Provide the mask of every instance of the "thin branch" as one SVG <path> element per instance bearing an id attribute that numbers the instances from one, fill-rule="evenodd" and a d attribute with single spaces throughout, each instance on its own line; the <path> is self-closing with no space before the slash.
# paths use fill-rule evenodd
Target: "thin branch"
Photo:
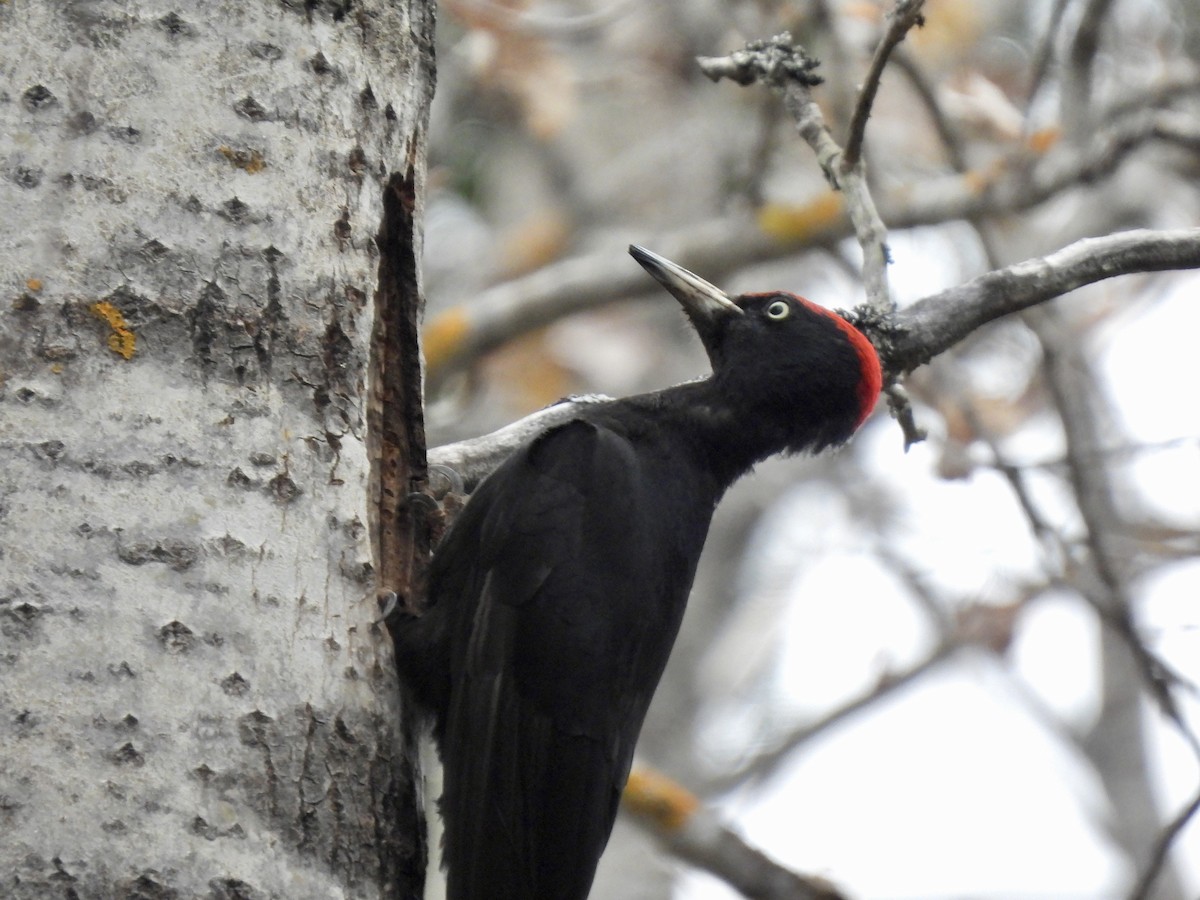
<path id="1" fill-rule="evenodd" d="M 428 452 L 430 466 L 443 466 L 451 470 L 461 479 L 463 489 L 469 493 L 511 453 L 535 435 L 549 428 L 570 420 L 586 405 L 609 401 L 608 396 L 593 394 L 567 398 L 487 435 L 441 446 Z"/>
<path id="2" fill-rule="evenodd" d="M 1157 118 L 1154 131 L 1154 136 L 1165 143 L 1173 145 L 1192 153 L 1200 154 L 1200 126 L 1192 115 L 1182 113 L 1163 113 Z"/>
<path id="3" fill-rule="evenodd" d="M 897 551 L 894 545 L 894 536 L 876 525 L 873 544 L 874 555 L 890 570 L 909 591 L 914 601 L 926 615 L 938 634 L 940 646 L 949 646 L 953 637 L 955 625 L 951 602 L 939 594 L 925 573 L 916 567 L 912 561 Z M 867 510 L 855 504 L 851 509 L 856 519 L 866 514 Z"/>
<path id="4" fill-rule="evenodd" d="M 928 78 L 911 54 L 899 50 L 893 54 L 893 63 L 906 77 L 929 114 L 932 123 L 953 170 L 960 173 L 967 171 L 967 162 L 961 137 L 946 115 Z"/>
<path id="5" fill-rule="evenodd" d="M 661 840 L 674 855 L 720 878 L 746 896 L 768 900 L 844 900 L 844 896 L 834 885 L 818 877 L 803 876 L 790 870 L 751 846 L 722 822 L 720 816 L 679 784 L 652 770 L 640 766 L 632 772 L 622 797 L 622 808 L 637 822 Z"/>
<path id="6" fill-rule="evenodd" d="M 992 166 L 988 171 L 928 180 L 919 186 L 898 188 L 882 196 L 878 211 L 894 230 L 1018 212 L 1036 206 L 1078 183 L 1093 182 L 1116 170 L 1134 149 L 1154 139 L 1186 144 L 1182 130 L 1188 127 L 1177 114 L 1139 112 L 1122 118 L 1114 127 L 1099 132 L 1087 147 L 1058 147 L 1031 167 L 1028 151 L 1023 150 Z M 624 253 L 624 244 L 557 262 L 527 276 L 492 287 L 432 318 L 426 326 L 425 343 L 429 378 L 432 383 L 517 336 L 569 315 L 621 299 L 646 295 L 651 290 L 643 273 L 635 265 L 613 265 L 618 253 Z M 798 248 L 824 245 L 852 233 L 847 221 L 839 215 L 829 216 L 793 241 L 782 241 L 764 233 L 752 217 L 742 214 L 706 221 L 678 232 L 642 238 L 639 242 L 714 281 L 740 267 L 795 254 Z M 717 61 L 725 66 L 732 57 Z"/>
<path id="7" fill-rule="evenodd" d="M 1087 144 L 1061 142 L 1040 160 L 1024 148 L 984 171 L 927 180 L 907 203 L 903 200 L 914 190 L 905 189 L 894 193 L 881 204 L 886 219 L 896 228 L 935 224 L 958 219 L 1000 215 L 1032 208 L 1078 184 L 1091 184 L 1110 174 L 1139 147 L 1151 141 L 1164 139 L 1168 132 L 1180 127 L 1178 114 L 1142 109 L 1120 119 L 1106 128 L 1098 129 Z"/>
<path id="8" fill-rule="evenodd" d="M 852 167 L 847 167 L 838 146 L 824 123 L 819 107 L 806 88 L 790 86 L 784 96 L 785 106 L 795 119 L 798 132 L 811 145 L 831 184 L 845 196 L 845 209 L 863 253 L 863 282 L 869 307 L 885 315 L 895 309 L 887 278 L 887 265 L 891 261 L 886 241 L 886 230 L 868 186 L 864 167 L 861 161 Z"/>
<path id="9" fill-rule="evenodd" d="M 627 241 L 606 249 L 558 261 L 528 275 L 499 284 L 445 310 L 427 321 L 424 340 L 429 379 L 432 383 L 516 337 L 573 314 L 593 309 L 620 299 L 649 295 L 653 288 L 645 273 L 636 264 L 620 265 L 614 262 L 625 257 Z M 751 222 L 743 220 L 740 233 L 731 232 L 730 219 L 708 220 L 684 232 L 641 241 L 682 266 L 703 270 L 710 279 L 745 264 L 748 258 L 771 258 L 764 251 L 769 243 Z M 762 245 L 757 251 L 750 245 L 755 240 Z"/>
<path id="10" fill-rule="evenodd" d="M 1086 595 L 1101 619 L 1126 645 L 1149 694 L 1200 759 L 1200 746 L 1188 726 L 1171 691 L 1180 678 L 1145 645 L 1134 624 L 1129 596 L 1130 576 L 1113 541 L 1122 521 L 1113 499 L 1114 492 L 1108 468 L 1087 463 L 1102 446 L 1101 426 L 1084 387 L 1095 382 L 1094 375 L 1086 368 L 1078 353 L 1067 345 L 1073 336 L 1059 334 L 1058 317 L 1043 309 L 1036 317 L 1028 317 L 1043 349 L 1048 386 L 1066 433 L 1067 472 L 1087 533 L 1088 563 L 1097 584 Z"/>
<path id="11" fill-rule="evenodd" d="M 467 23 L 481 23 L 496 30 L 558 40 L 568 40 L 586 37 L 612 25 L 637 5 L 636 0 L 619 0 L 594 11 L 572 16 L 540 15 L 525 8 L 510 7 L 497 2 L 465 2 L 461 0 L 452 0 L 447 6 L 448 10 Z"/>
<path id="12" fill-rule="evenodd" d="M 1026 97 L 1026 110 L 1028 110 L 1044 82 L 1054 55 L 1055 47 L 1064 13 L 1071 0 L 1055 0 L 1049 19 L 1046 30 L 1035 54 L 1030 84 Z"/>
<path id="13" fill-rule="evenodd" d="M 792 82 L 808 87 L 814 87 L 822 82 L 822 78 L 814 73 L 820 62 L 806 54 L 802 47 L 793 44 L 790 33 L 783 32 L 771 38 L 748 42 L 745 48 L 723 57 L 698 57 L 697 62 L 702 73 L 715 83 L 726 78 L 742 86 L 760 82 L 779 89 Z"/>
<path id="14" fill-rule="evenodd" d="M 826 72 L 829 76 L 826 82 L 827 101 L 826 110 L 834 124 L 840 126 L 846 122 L 853 110 L 854 92 L 849 61 L 850 54 L 841 31 L 839 15 L 831 8 L 831 0 L 812 0 L 810 7 L 811 31 L 825 35 L 826 40 L 824 56 Z"/>
<path id="15" fill-rule="evenodd" d="M 986 274 L 918 302 L 897 313 L 893 333 L 878 340 L 886 364 L 892 372 L 909 372 L 950 348 L 979 327 L 998 318 L 1028 308 L 1082 286 L 1119 275 L 1200 267 L 1200 227 L 1165 231 L 1133 230 L 1108 236 L 1081 240 L 1046 256 L 1028 260 Z"/>
<path id="16" fill-rule="evenodd" d="M 1196 64 L 1185 61 L 1169 62 L 1152 86 L 1140 88 L 1117 98 L 1103 112 L 1101 118 L 1105 121 L 1128 114 L 1137 110 L 1166 108 L 1176 101 L 1200 94 L 1200 73 Z"/>
<path id="17" fill-rule="evenodd" d="M 889 370 L 896 374 L 909 372 L 951 348 L 976 329 L 1005 315 L 1032 307 L 1081 286 L 1115 276 L 1168 270 L 1200 268 L 1200 228 L 1165 231 L 1138 230 L 1079 241 L 1051 254 L 991 272 L 956 287 L 925 298 L 898 312 L 893 319 L 862 321 L 862 326 L 870 332 Z M 576 404 L 608 399 L 592 395 L 557 404 L 487 436 L 430 450 L 430 462 L 454 469 L 470 489 L 521 443 L 542 430 L 575 414 Z"/>
<path id="18" fill-rule="evenodd" d="M 1120 817 L 1114 833 L 1135 864 L 1140 863 L 1146 829 L 1141 821 L 1155 816 L 1144 778 L 1144 759 L 1127 757 L 1130 752 L 1145 754 L 1135 735 L 1140 729 L 1135 676 L 1199 757 L 1200 746 L 1183 717 L 1172 690 L 1181 680 L 1145 644 L 1133 621 L 1129 586 L 1133 574 L 1114 540 L 1122 518 L 1114 500 L 1114 488 L 1109 468 L 1086 464 L 1081 458 L 1102 449 L 1106 415 L 1096 396 L 1095 378 L 1079 352 L 1076 335 L 1064 328 L 1058 311 L 1047 307 L 1025 318 L 1042 344 L 1046 381 L 1064 428 L 1069 479 L 1086 529 L 1088 554 L 1082 568 L 1081 591 L 1106 626 L 1128 653 L 1126 658 L 1105 655 L 1103 707 L 1094 734 L 1103 730 L 1108 743 L 1123 746 L 1134 745 L 1123 753 L 1124 765 L 1136 773 L 1132 797 L 1128 771 L 1105 772 L 1104 760 L 1109 757 L 1101 746 L 1097 765 Z M 1165 851 L 1141 874 L 1148 886 L 1159 876 L 1166 855 Z"/>
<path id="19" fill-rule="evenodd" d="M 1025 517 L 1031 533 L 1046 555 L 1049 567 L 1060 571 L 1069 553 L 1063 536 L 1044 519 L 1028 488 L 1026 476 L 1027 467 L 1014 464 L 1008 460 L 995 437 L 981 420 L 975 408 L 964 400 L 959 406 L 975 435 L 987 446 L 992 457 L 990 467 L 1003 476 L 1008 483 Z"/>
<path id="20" fill-rule="evenodd" d="M 1151 895 L 1156 881 L 1165 864 L 1170 850 L 1175 841 L 1200 810 L 1200 793 L 1198 793 L 1180 811 L 1162 831 L 1152 848 L 1145 866 L 1129 895 L 1129 900 L 1147 900 Z"/>
<path id="21" fill-rule="evenodd" d="M 922 9 L 925 0 L 897 0 L 894 9 L 887 15 L 887 28 L 874 54 L 867 74 L 861 89 L 851 120 L 845 145 L 844 164 L 847 168 L 854 168 L 860 160 L 867 122 L 877 93 L 884 69 L 892 52 L 912 28 L 923 25 Z"/>
<path id="22" fill-rule="evenodd" d="M 1100 44 L 1100 37 L 1104 22 L 1113 4 L 1113 0 L 1087 0 L 1068 53 L 1068 65 L 1065 72 L 1062 109 L 1064 121 L 1073 121 L 1073 130 L 1077 132 L 1090 121 L 1094 63 Z"/>
<path id="23" fill-rule="evenodd" d="M 885 228 L 869 189 L 862 160 L 849 161 L 827 127 L 820 109 L 811 94 L 811 88 L 821 81 L 814 73 L 818 63 L 785 32 L 766 41 L 751 42 L 745 49 L 721 58 L 701 57 L 698 62 L 702 71 L 714 81 L 729 78 L 743 85 L 761 81 L 782 95 L 785 107 L 793 117 L 799 134 L 813 150 L 830 185 L 844 195 L 846 212 L 863 252 L 863 279 L 868 305 L 880 315 L 886 315 L 894 308 L 887 280 L 888 253 Z M 901 0 L 901 5 L 912 5 L 910 0 Z"/>
<path id="24" fill-rule="evenodd" d="M 712 780 L 710 788 L 716 791 L 726 790 L 749 779 L 760 780 L 768 777 L 793 754 L 799 746 L 838 724 L 856 715 L 899 689 L 916 681 L 950 657 L 958 649 L 951 641 L 944 641 L 919 662 L 899 672 L 885 674 L 875 686 L 821 717 L 797 726 L 776 740 L 771 747 L 763 749 L 731 770 Z"/>
<path id="25" fill-rule="evenodd" d="M 928 435 L 928 430 L 917 424 L 914 408 L 907 391 L 902 384 L 895 382 L 885 386 L 884 393 L 887 400 L 889 411 L 900 427 L 904 438 L 904 448 L 906 452 L 913 446 L 925 440 Z"/>

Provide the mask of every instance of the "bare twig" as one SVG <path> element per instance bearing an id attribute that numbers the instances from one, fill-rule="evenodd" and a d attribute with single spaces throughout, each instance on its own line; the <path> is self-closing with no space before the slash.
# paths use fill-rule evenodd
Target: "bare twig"
<path id="1" fill-rule="evenodd" d="M 948 647 L 953 639 L 955 624 L 952 612 L 953 603 L 939 592 L 930 581 L 929 576 L 895 548 L 893 536 L 876 525 L 874 536 L 874 553 L 882 564 L 888 568 L 908 590 L 916 604 L 928 618 L 935 630 L 941 647 Z M 868 512 L 856 504 L 852 509 L 856 518 Z"/>
<path id="2" fill-rule="evenodd" d="M 996 164 L 987 172 L 927 180 L 918 188 L 900 188 L 881 197 L 879 212 L 896 229 L 1013 213 L 1036 206 L 1075 184 L 1094 181 L 1116 170 L 1134 149 L 1154 139 L 1185 145 L 1186 123 L 1175 113 L 1141 111 L 1123 118 L 1112 128 L 1099 132 L 1087 147 L 1058 147 L 1031 167 L 1026 150 Z M 549 265 L 528 276 L 497 285 L 434 317 L 426 326 L 425 345 L 431 383 L 517 336 L 571 314 L 650 292 L 645 275 L 635 266 L 615 266 L 612 259 L 625 250 L 623 244 Z M 763 233 L 753 218 L 740 214 L 722 219 L 712 219 L 678 232 L 641 239 L 642 243 L 713 280 L 746 265 L 794 254 L 799 247 L 822 245 L 851 233 L 844 220 L 833 216 L 793 242 L 782 241 Z"/>
<path id="3" fill-rule="evenodd" d="M 956 287 L 924 299 L 899 312 L 890 321 L 859 321 L 871 333 L 890 372 L 907 373 L 949 349 L 981 326 L 1010 313 L 1026 309 L 1081 286 L 1119 275 L 1175 269 L 1200 268 L 1200 228 L 1167 231 L 1136 230 L 1105 237 L 1082 240 L 1044 257 L 1032 259 L 984 275 Z M 570 404 L 558 404 L 488 436 L 431 450 L 429 461 L 455 469 L 470 488 L 525 439 L 575 413 Z M 607 398 L 586 397 L 573 399 L 571 403 L 584 403 Z M 693 262 L 696 267 L 708 274 L 704 266 Z M 594 289 L 603 287 L 598 277 Z M 614 278 L 611 267 L 607 269 L 610 279 Z"/>
<path id="4" fill-rule="evenodd" d="M 801 137 L 811 146 L 830 185 L 844 194 L 846 210 L 863 252 L 863 278 L 868 304 L 880 315 L 887 315 L 893 308 L 886 273 L 888 258 L 886 231 L 869 190 L 861 160 L 850 164 L 826 125 L 819 107 L 811 95 L 811 88 L 821 81 L 813 74 L 818 63 L 797 45 L 793 45 L 790 34 L 783 33 L 768 40 L 751 42 L 745 49 L 722 58 L 700 58 L 698 62 L 703 72 L 712 79 L 729 78 L 743 85 L 759 81 L 780 92 Z"/>
<path id="5" fill-rule="evenodd" d="M 716 812 L 702 805 L 699 799 L 677 783 L 654 771 L 638 766 L 631 775 L 622 797 L 622 808 L 640 824 L 656 836 L 677 856 L 719 877 L 746 896 L 771 900 L 844 900 L 844 895 L 826 880 L 794 873 L 750 845 L 724 824 Z"/>
<path id="6" fill-rule="evenodd" d="M 838 12 L 833 9 L 831 0 L 812 0 L 809 6 L 813 32 L 825 35 L 825 67 L 828 77 L 825 90 L 828 96 L 826 111 L 836 126 L 840 126 L 847 122 L 852 113 L 854 101 L 854 80 L 849 62 L 850 53 L 843 35 Z"/>
<path id="7" fill-rule="evenodd" d="M 1064 537 L 1047 523 L 1037 506 L 1028 488 L 1026 476 L 1026 467 L 1016 465 L 1008 461 L 1003 450 L 994 436 L 981 420 L 975 408 L 964 399 L 960 407 L 974 434 L 987 446 L 992 458 L 991 467 L 1006 479 L 1025 516 L 1029 529 L 1042 548 L 1047 558 L 1048 566 L 1052 570 L 1061 571 L 1067 555 Z"/>
<path id="8" fill-rule="evenodd" d="M 466 2 L 455 0 L 447 5 L 449 9 L 467 22 L 480 22 L 496 29 L 543 38 L 560 39 L 575 39 L 592 34 L 609 26 L 636 6 L 636 0 L 617 0 L 592 12 L 571 16 L 541 15 L 533 12 L 527 7 L 515 8 L 496 2 Z"/>
<path id="9" fill-rule="evenodd" d="M 1200 95 L 1200 75 L 1195 64 L 1188 62 L 1176 62 L 1168 65 L 1151 86 L 1129 91 L 1118 97 L 1101 113 L 1101 120 L 1107 121 L 1127 115 L 1138 110 L 1165 108 L 1177 100 Z"/>
<path id="10" fill-rule="evenodd" d="M 730 771 L 723 773 L 709 785 L 715 791 L 726 790 L 749 779 L 760 780 L 768 777 L 804 743 L 834 726 L 856 715 L 899 689 L 916 681 L 950 657 L 958 648 L 947 640 L 941 643 L 922 660 L 900 672 L 885 674 L 875 686 L 821 717 L 797 726 L 776 740 L 771 747 L 765 748 Z"/>
<path id="11" fill-rule="evenodd" d="M 1178 837 L 1200 810 L 1200 793 L 1197 793 L 1164 828 L 1153 846 L 1145 865 L 1129 895 L 1129 900 L 1146 900 L 1150 897 L 1156 881 L 1165 864 L 1170 849 Z"/>
<path id="12" fill-rule="evenodd" d="M 1090 592 L 1089 598 L 1105 624 L 1119 635 L 1128 646 L 1149 693 L 1165 716 L 1172 722 L 1200 758 L 1200 746 L 1186 723 L 1171 691 L 1179 677 L 1154 655 L 1138 634 L 1130 611 L 1128 583 L 1131 575 L 1120 562 L 1120 553 L 1113 545 L 1121 518 L 1113 500 L 1113 491 L 1107 468 L 1088 463 L 1102 446 L 1101 426 L 1084 393 L 1084 386 L 1095 381 L 1076 351 L 1066 349 L 1068 337 L 1059 334 L 1058 317 L 1042 309 L 1036 317 L 1028 316 L 1042 345 L 1048 384 L 1063 423 L 1067 439 L 1067 471 L 1086 530 L 1090 562 L 1100 590 Z"/>
<path id="13" fill-rule="evenodd" d="M 884 392 L 888 402 L 889 410 L 900 426 L 905 442 L 904 446 L 905 452 L 916 444 L 924 441 L 928 434 L 927 430 L 916 424 L 915 414 L 911 401 L 905 388 L 897 382 L 887 385 Z"/>
<path id="14" fill-rule="evenodd" d="M 920 67 L 910 54 L 900 49 L 893 54 L 893 62 L 905 76 L 930 115 L 931 121 L 953 169 L 960 173 L 966 171 L 967 163 L 962 140 L 942 108 L 933 86 Z"/>
<path id="15" fill-rule="evenodd" d="M 1089 283 L 1124 274 L 1200 267 L 1200 227 L 1167 231 L 1134 230 L 1113 235 L 1081 240 L 1053 253 L 997 270 L 917 302 L 897 314 L 894 335 L 879 341 L 887 367 L 897 372 L 911 371 L 962 340 L 967 334 L 989 321 L 1038 304 Z"/>
<path id="16" fill-rule="evenodd" d="M 1182 715 L 1172 691 L 1179 680 L 1144 642 L 1134 623 L 1130 606 L 1131 571 L 1115 540 L 1121 517 L 1115 501 L 1109 468 L 1083 463 L 1081 455 L 1091 456 L 1103 446 L 1105 411 L 1097 400 L 1094 376 L 1079 352 L 1075 335 L 1067 331 L 1058 312 L 1047 307 L 1025 317 L 1042 343 L 1046 380 L 1065 431 L 1069 479 L 1086 529 L 1087 557 L 1083 566 L 1082 592 L 1116 641 L 1102 642 L 1102 648 L 1113 647 L 1105 652 L 1103 707 L 1093 737 L 1103 729 L 1107 743 L 1122 747 L 1123 767 L 1113 774 L 1102 738 L 1097 738 L 1097 767 L 1119 813 L 1113 834 L 1138 866 L 1145 851 L 1146 826 L 1157 817 L 1144 776 L 1145 762 L 1136 755 L 1146 753 L 1140 742 L 1141 728 L 1136 677 L 1198 756 L 1200 747 Z M 1166 856 L 1165 851 L 1141 875 L 1148 885 L 1154 881 Z"/>
<path id="17" fill-rule="evenodd" d="M 784 32 L 769 39 L 750 41 L 743 50 L 736 51 L 724 57 L 699 57 L 697 61 L 702 73 L 715 82 L 728 78 L 743 86 L 761 82 L 778 89 L 790 81 L 811 88 L 821 83 L 822 79 L 814 73 L 820 61 L 810 57 L 798 46 L 793 45 L 790 33 Z"/>
<path id="18" fill-rule="evenodd" d="M 1164 142 L 1193 153 L 1200 153 L 1200 126 L 1193 116 L 1183 113 L 1162 113 L 1156 119 L 1154 130 L 1154 136 Z"/>
<path id="19" fill-rule="evenodd" d="M 1031 208 L 1080 183 L 1092 183 L 1111 173 L 1139 147 L 1150 141 L 1162 139 L 1166 130 L 1179 127 L 1177 114 L 1143 110 L 1120 119 L 1109 127 L 1097 131 L 1086 144 L 1060 144 L 1039 160 L 1026 151 L 1016 153 L 987 171 L 928 180 L 920 187 L 919 196 L 894 206 L 894 200 L 902 200 L 909 190 L 899 192 L 881 203 L 885 215 L 894 228 L 931 224 L 962 218 L 999 215 Z"/>
<path id="20" fill-rule="evenodd" d="M 869 308 L 883 316 L 895 309 L 887 278 L 887 266 L 891 259 L 886 240 L 886 229 L 871 196 L 862 162 L 846 168 L 840 149 L 825 126 L 819 107 L 806 88 L 791 85 L 784 94 L 785 106 L 794 117 L 799 132 L 815 151 L 819 162 L 834 187 L 843 193 L 846 210 L 863 253 L 863 282 Z"/>
<path id="21" fill-rule="evenodd" d="M 487 435 L 441 446 L 429 452 L 430 466 L 445 466 L 457 474 L 467 492 L 473 491 L 477 484 L 516 449 L 535 435 L 553 426 L 567 421 L 576 415 L 586 405 L 608 401 L 609 397 L 594 394 L 567 398 Z"/>
<path id="22" fill-rule="evenodd" d="M 1030 85 L 1026 97 L 1026 109 L 1030 106 L 1044 82 L 1054 56 L 1055 46 L 1063 17 L 1070 0 L 1055 0 L 1045 32 L 1034 56 Z"/>
<path id="23" fill-rule="evenodd" d="M 912 28 L 923 24 L 922 10 L 925 0 L 897 0 L 894 9 L 887 15 L 887 28 L 874 54 L 866 77 L 860 90 L 856 106 L 852 116 L 845 145 L 844 164 L 847 168 L 853 168 L 860 160 L 867 122 L 877 93 L 884 69 L 892 52 Z"/>
<path id="24" fill-rule="evenodd" d="M 1073 131 L 1077 132 L 1091 120 L 1091 104 L 1093 84 L 1093 65 L 1099 48 L 1101 31 L 1105 20 L 1112 6 L 1113 0 L 1088 0 L 1085 4 L 1069 50 L 1067 67 L 1064 73 L 1064 86 L 1062 107 L 1064 120 L 1071 124 Z"/>

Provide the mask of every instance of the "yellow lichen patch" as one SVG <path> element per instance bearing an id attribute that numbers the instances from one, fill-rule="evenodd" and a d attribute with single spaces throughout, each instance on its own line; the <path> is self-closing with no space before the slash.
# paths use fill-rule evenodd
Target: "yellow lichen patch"
<path id="1" fill-rule="evenodd" d="M 978 196 L 982 195 L 990 189 L 1004 174 L 1007 166 L 1005 160 L 1001 158 L 994 161 L 980 169 L 973 169 L 963 173 L 961 177 L 966 190 L 973 195 Z"/>
<path id="2" fill-rule="evenodd" d="M 502 236 L 499 256 L 503 266 L 501 276 L 506 279 L 518 277 L 552 262 L 562 254 L 571 236 L 572 224 L 568 215 L 560 208 L 546 207 L 536 211 L 513 226 L 507 228 Z"/>
<path id="3" fill-rule="evenodd" d="M 661 774 L 644 768 L 639 768 L 631 772 L 622 796 L 622 802 L 627 809 L 636 814 L 650 819 L 665 831 L 674 832 L 683 827 L 700 806 L 698 799 L 684 787 Z"/>
<path id="4" fill-rule="evenodd" d="M 28 290 L 32 292 L 38 292 L 42 290 L 43 286 L 43 280 L 36 278 L 28 278 L 25 283 Z"/>
<path id="5" fill-rule="evenodd" d="M 925 65 L 947 66 L 958 60 L 969 57 L 972 49 L 977 47 L 980 36 L 988 25 L 990 5 L 954 0 L 926 0 L 922 25 L 909 32 L 908 39 L 918 54 L 918 59 Z"/>
<path id="6" fill-rule="evenodd" d="M 1061 128 L 1051 126 L 1033 131 L 1027 138 L 1027 146 L 1036 153 L 1044 154 L 1059 142 L 1061 135 Z"/>
<path id="7" fill-rule="evenodd" d="M 436 316 L 428 323 L 423 331 L 422 338 L 427 367 L 432 372 L 439 368 L 458 351 L 471 329 L 469 317 L 462 307 L 454 307 Z"/>
<path id="8" fill-rule="evenodd" d="M 971 194 L 977 196 L 984 193 L 991 183 L 991 178 L 987 173 L 977 170 L 970 170 L 962 174 L 962 180 L 967 191 Z"/>
<path id="9" fill-rule="evenodd" d="M 547 345 L 544 328 L 508 342 L 486 360 L 484 375 L 489 381 L 504 385 L 503 391 L 520 408 L 534 410 L 542 408 L 564 396 L 575 392 L 577 384 L 574 372 L 562 363 L 558 355 Z"/>
<path id="10" fill-rule="evenodd" d="M 829 191 L 798 207 L 781 204 L 765 204 L 757 213 L 759 228 L 769 236 L 788 242 L 802 242 L 832 228 L 841 220 L 845 208 L 840 193 Z"/>
<path id="11" fill-rule="evenodd" d="M 231 164 L 244 170 L 249 174 L 255 174 L 263 170 L 266 166 L 263 154 L 257 150 L 236 150 L 224 144 L 218 150 Z"/>
<path id="12" fill-rule="evenodd" d="M 109 301 L 98 301 L 90 306 L 92 312 L 107 323 L 112 331 L 107 340 L 110 349 L 127 360 L 131 359 L 135 352 L 136 344 L 136 337 L 134 333 L 128 326 L 120 310 Z"/>

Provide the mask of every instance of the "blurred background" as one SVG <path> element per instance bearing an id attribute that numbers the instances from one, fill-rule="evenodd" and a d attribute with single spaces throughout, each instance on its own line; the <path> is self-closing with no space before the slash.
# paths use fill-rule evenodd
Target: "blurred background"
<path id="1" fill-rule="evenodd" d="M 783 866 L 830 878 L 851 896 L 879 898 L 1200 897 L 1200 827 L 1187 814 L 1200 800 L 1196 732 L 1200 719 L 1200 408 L 1195 391 L 1200 282 L 1192 272 L 1119 277 L 981 331 L 905 380 L 929 439 L 909 450 L 883 403 L 850 447 L 832 456 L 769 461 L 734 488 L 717 513 L 679 642 L 641 738 L 639 760 L 683 783 Z M 670 257 L 730 291 L 786 289 L 835 308 L 861 303 L 860 254 L 836 199 L 776 96 L 763 88 L 709 83 L 694 61 L 787 30 L 821 62 L 817 100 L 840 141 L 891 3 L 839 0 L 442 0 L 425 253 L 430 446 L 486 433 L 570 393 L 634 394 L 705 374 L 705 357 L 676 305 L 624 253 L 632 241 Z M 890 231 L 892 290 L 902 306 L 999 266 L 1050 253 L 1082 237 L 1200 223 L 1200 5 L 1193 0 L 929 0 L 924 27 L 910 34 L 889 63 L 867 132 L 866 154 L 874 195 Z M 620 819 L 593 897 L 710 900 L 737 896 L 719 881 L 672 859 L 644 830 Z"/>

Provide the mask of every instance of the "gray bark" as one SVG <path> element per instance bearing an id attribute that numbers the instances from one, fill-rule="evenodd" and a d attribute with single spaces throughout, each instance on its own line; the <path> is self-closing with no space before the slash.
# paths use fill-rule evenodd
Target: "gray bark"
<path id="1" fill-rule="evenodd" d="M 387 635 L 376 626 L 365 409 L 383 188 L 393 170 L 423 169 L 423 130 L 432 88 L 432 5 L 419 2 L 191 4 L 172 11 L 160 3 L 92 2 L 0 4 L 7 50 L 0 64 L 0 280 L 7 293 L 0 314 L 0 889 L 5 897 L 371 897 L 412 895 L 419 887 L 423 848 L 416 831 L 416 787 L 407 780 Z"/>

